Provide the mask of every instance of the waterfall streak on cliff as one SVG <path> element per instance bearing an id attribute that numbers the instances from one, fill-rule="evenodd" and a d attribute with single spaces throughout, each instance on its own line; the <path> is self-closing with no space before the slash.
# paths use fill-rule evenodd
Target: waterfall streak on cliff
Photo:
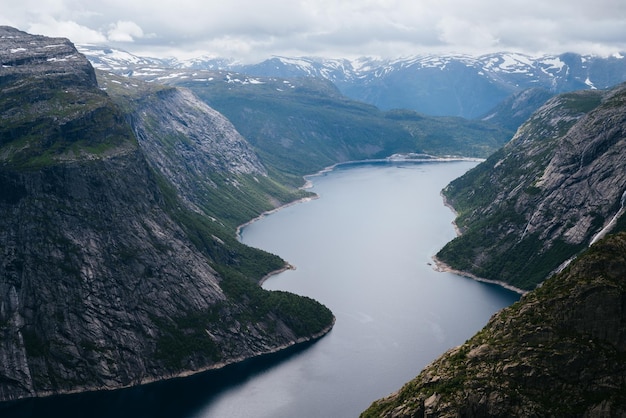
<path id="1" fill-rule="evenodd" d="M 593 237 L 589 245 L 591 246 L 601 239 L 614 227 L 616 223 L 618 218 L 623 214 L 625 210 L 624 206 L 626 199 L 626 190 L 622 195 L 620 203 L 621 203 L 621 207 L 608 224 L 599 232 Z"/>

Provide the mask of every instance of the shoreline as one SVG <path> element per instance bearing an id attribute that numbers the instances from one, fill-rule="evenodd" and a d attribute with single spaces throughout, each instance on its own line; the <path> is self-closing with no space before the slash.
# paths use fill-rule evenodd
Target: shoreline
<path id="1" fill-rule="evenodd" d="M 473 161 L 477 162 L 484 161 L 484 159 L 479 158 L 452 156 L 445 156 L 439 157 L 426 154 L 394 154 L 386 158 L 361 160 L 353 160 L 336 163 L 322 169 L 315 173 L 304 175 L 303 178 L 305 182 L 299 189 L 304 190 L 308 189 L 312 187 L 312 181 L 308 178 L 319 176 L 331 172 L 338 167 L 345 165 L 354 165 L 376 163 L 400 163 L 398 162 L 413 163 L 442 162 L 469 161 Z M 316 194 L 291 201 L 264 212 L 252 219 L 240 225 L 236 229 L 236 237 L 241 243 L 241 233 L 242 229 L 251 224 L 284 208 L 301 203 L 305 203 L 319 198 L 317 194 Z M 452 207 L 448 206 L 455 214 L 457 214 Z M 409 156 L 415 156 L 413 159 Z"/>
<path id="2" fill-rule="evenodd" d="M 480 158 L 460 157 L 451 156 L 439 157 L 431 156 L 419 153 L 418 158 L 408 158 L 404 155 L 393 154 L 392 156 L 382 159 L 357 160 L 337 163 L 327 167 L 315 173 L 303 176 L 305 183 L 299 189 L 305 190 L 312 187 L 311 177 L 319 176 L 333 171 L 334 169 L 343 165 L 355 165 L 373 163 L 385 163 L 408 162 L 418 163 L 437 162 L 472 161 L 480 162 L 485 160 Z M 468 272 L 455 269 L 445 263 L 433 255 L 432 257 L 434 270 L 440 272 L 447 272 L 483 283 L 494 284 L 523 296 L 530 291 L 515 287 L 503 281 L 493 280 L 480 277 Z M 262 213 L 249 221 L 238 226 L 236 230 L 236 238 L 241 242 L 241 232 L 243 228 L 263 218 L 290 206 L 318 199 L 320 195 L 314 194 L 314 195 L 295 200 Z M 451 223 L 458 237 L 463 233 L 456 223 L 458 213 L 441 191 L 440 194 L 444 206 L 448 208 L 453 214 L 455 218 Z M 285 265 L 281 268 L 268 273 L 258 281 L 259 286 L 273 276 L 284 272 L 288 270 L 295 270 L 296 267 L 285 261 Z"/>
<path id="3" fill-rule="evenodd" d="M 305 197 L 286 203 L 275 208 L 264 212 L 252 219 L 238 226 L 235 233 L 236 239 L 241 242 L 241 233 L 242 229 L 251 224 L 263 218 L 279 211 L 280 210 L 296 204 L 303 203 L 317 199 L 319 196 L 315 195 Z M 304 190 L 304 186 L 300 188 Z"/>
<path id="4" fill-rule="evenodd" d="M 493 284 L 497 285 L 506 289 L 517 293 L 523 296 L 530 291 L 518 288 L 503 281 L 492 280 L 480 277 L 468 272 L 455 269 L 450 266 L 438 258 L 434 255 L 431 257 L 434 263 L 433 266 L 433 270 L 440 272 L 447 272 L 455 274 L 459 276 L 468 278 L 479 282 Z M 451 222 L 455 230 L 457 236 L 462 235 L 462 232 L 456 223 L 456 219 L 458 214 L 454 207 L 450 203 L 442 191 L 440 195 L 442 198 L 444 206 L 448 208 L 452 212 L 455 217 L 455 219 Z"/>
<path id="5" fill-rule="evenodd" d="M 459 236 L 463 233 L 462 232 L 456 223 L 456 218 L 458 218 L 458 213 L 455 209 L 449 202 L 444 194 L 442 189 L 440 193 L 440 195 L 443 201 L 444 206 L 448 208 L 453 214 L 455 218 L 451 223 L 453 226 L 455 230 L 456 235 Z"/>
<path id="6" fill-rule="evenodd" d="M 502 281 L 493 280 L 482 278 L 471 273 L 455 269 L 450 266 L 439 259 L 434 255 L 432 256 L 433 264 L 433 269 L 438 272 L 446 272 L 451 273 L 456 275 L 474 280 L 479 282 L 497 285 L 501 287 L 519 294 L 523 296 L 529 292 L 529 291 L 518 288 L 507 283 Z"/>
<path id="7" fill-rule="evenodd" d="M 268 273 L 264 276 L 258 281 L 258 285 L 262 287 L 265 281 L 274 276 L 289 270 L 296 270 L 296 267 L 287 262 L 286 262 L 284 267 L 281 268 L 270 272 Z"/>
<path id="8" fill-rule="evenodd" d="M 249 360 L 258 359 L 303 344 L 316 342 L 331 332 L 336 322 L 337 317 L 333 316 L 332 322 L 317 333 L 290 341 L 272 348 L 266 351 L 258 352 L 248 356 L 241 356 L 225 360 L 214 364 L 191 370 L 183 370 L 170 374 L 140 378 L 129 384 L 116 386 L 100 387 L 94 387 L 84 386 L 69 390 L 63 390 L 55 392 L 47 391 L 36 393 L 31 396 L 22 397 L 0 401 L 4 405 L 58 396 L 68 396 L 86 393 L 106 392 L 136 388 L 145 385 L 176 379 L 180 379 L 207 372 L 216 371 L 235 364 Z M 305 183 L 299 188 L 305 190 L 312 187 L 312 183 L 308 178 L 322 175 L 344 165 L 353 165 L 377 163 L 420 163 L 466 161 L 483 161 L 483 159 L 450 156 L 442 157 L 427 156 L 422 154 L 414 158 L 399 155 L 395 155 L 382 159 L 359 160 L 336 163 L 313 174 L 303 176 Z M 241 230 L 254 222 L 290 206 L 314 200 L 320 197 L 316 193 L 284 204 L 264 212 L 252 219 L 236 227 L 236 238 L 241 242 Z M 296 267 L 286 262 L 284 266 L 265 275 L 258 281 L 259 287 L 269 278 L 288 270 L 295 270 Z M 489 281 L 469 276 L 462 272 L 458 272 L 448 267 L 448 269 L 439 271 L 449 271 L 461 276 L 470 277 L 480 281 Z M 437 266 L 446 266 L 433 257 Z M 453 207 L 447 206 L 453 211 Z"/>
<path id="9" fill-rule="evenodd" d="M 221 370 L 229 366 L 249 360 L 253 360 L 274 354 L 287 349 L 294 348 L 300 344 L 313 343 L 319 340 L 332 331 L 337 319 L 333 316 L 332 322 L 320 331 L 307 337 L 301 337 L 297 339 L 275 347 L 267 351 L 259 352 L 249 356 L 242 356 L 226 360 L 194 370 L 184 370 L 177 373 L 155 377 L 148 377 L 137 380 L 130 384 L 111 387 L 84 387 L 71 390 L 64 390 L 57 392 L 48 391 L 34 394 L 33 396 L 23 397 L 0 401 L 0 403 L 5 405 L 14 404 L 59 396 L 67 396 L 78 395 L 86 393 L 109 392 L 136 388 L 146 385 L 177 379 L 182 379 L 202 373 Z"/>

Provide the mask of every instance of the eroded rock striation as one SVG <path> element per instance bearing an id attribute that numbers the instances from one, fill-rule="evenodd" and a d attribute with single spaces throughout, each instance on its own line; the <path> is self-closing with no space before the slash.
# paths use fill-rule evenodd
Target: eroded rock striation
<path id="1" fill-rule="evenodd" d="M 531 290 L 566 261 L 588 246 L 622 209 L 622 199 L 626 186 L 626 84 L 606 91 L 582 91 L 560 95 L 550 100 L 527 121 L 508 144 L 470 172 L 451 183 L 444 191 L 445 197 L 458 213 L 457 224 L 462 234 L 443 248 L 437 255 L 439 259 L 456 269 L 488 279 L 507 282 L 521 289 Z"/>
<path id="2" fill-rule="evenodd" d="M 68 40 L 35 36 L 7 27 L 0 27 L 0 281 L 0 401 L 52 394 L 123 387 L 195 372 L 270 352 L 323 335 L 335 320 L 329 310 L 313 300 L 282 292 L 264 292 L 255 281 L 285 264 L 279 258 L 238 244 L 223 221 L 206 217 L 181 198 L 186 191 L 166 175 L 166 169 L 176 173 L 176 168 L 155 163 L 138 142 L 126 111 L 98 87 L 93 69 Z M 248 161 L 234 149 L 236 171 L 263 177 L 263 169 L 253 157 Z M 230 168 L 227 155 L 219 160 Z M 180 137 L 190 134 L 180 129 Z"/>
<path id="3" fill-rule="evenodd" d="M 126 116 L 150 165 L 174 185 L 180 198 L 192 209 L 224 222 L 230 227 L 236 226 L 256 217 L 261 213 L 302 197 L 306 192 L 285 187 L 272 175 L 261 161 L 252 147 L 225 117 L 200 100 L 189 89 L 169 87 L 108 73 L 98 72 L 99 85 L 126 112 Z"/>

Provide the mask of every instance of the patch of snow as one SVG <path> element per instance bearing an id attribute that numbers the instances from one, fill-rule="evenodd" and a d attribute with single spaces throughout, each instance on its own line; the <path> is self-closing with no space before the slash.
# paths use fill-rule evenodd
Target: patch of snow
<path id="1" fill-rule="evenodd" d="M 529 57 L 523 55 L 517 54 L 502 54 L 502 62 L 498 65 L 498 69 L 511 73 L 528 73 L 528 67 L 532 67 L 533 63 Z"/>
<path id="2" fill-rule="evenodd" d="M 585 84 L 590 87 L 590 88 L 595 90 L 596 88 L 592 81 L 590 79 L 588 75 L 585 81 Z"/>
<path id="3" fill-rule="evenodd" d="M 556 70 L 561 71 L 566 64 L 557 57 L 554 58 L 541 60 L 541 63 L 546 65 L 545 69 L 548 70 Z"/>

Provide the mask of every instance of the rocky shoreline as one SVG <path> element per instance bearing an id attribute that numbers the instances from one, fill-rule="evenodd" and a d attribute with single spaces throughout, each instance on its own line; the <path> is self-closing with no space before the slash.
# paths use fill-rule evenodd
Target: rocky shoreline
<path id="1" fill-rule="evenodd" d="M 433 256 L 432 259 L 434 263 L 434 270 L 441 272 L 447 272 L 472 279 L 480 282 L 494 284 L 498 285 L 504 288 L 515 292 L 521 295 L 525 295 L 528 291 L 513 286 L 503 281 L 499 281 L 482 278 L 466 271 L 456 270 L 435 256 Z M 455 217 L 455 220 L 458 214 L 453 206 L 449 202 L 442 191 L 441 195 L 444 206 L 451 210 Z M 457 235 L 460 236 L 462 232 L 455 221 L 451 221 Z"/>
<path id="2" fill-rule="evenodd" d="M 433 256 L 432 259 L 434 263 L 433 267 L 436 271 L 441 272 L 447 272 L 455 274 L 460 276 L 469 278 L 479 282 L 494 284 L 498 285 L 504 288 L 515 292 L 521 295 L 525 295 L 529 291 L 518 288 L 507 283 L 502 281 L 491 280 L 479 277 L 473 274 L 467 272 L 454 269 L 439 259 L 435 256 Z"/>

